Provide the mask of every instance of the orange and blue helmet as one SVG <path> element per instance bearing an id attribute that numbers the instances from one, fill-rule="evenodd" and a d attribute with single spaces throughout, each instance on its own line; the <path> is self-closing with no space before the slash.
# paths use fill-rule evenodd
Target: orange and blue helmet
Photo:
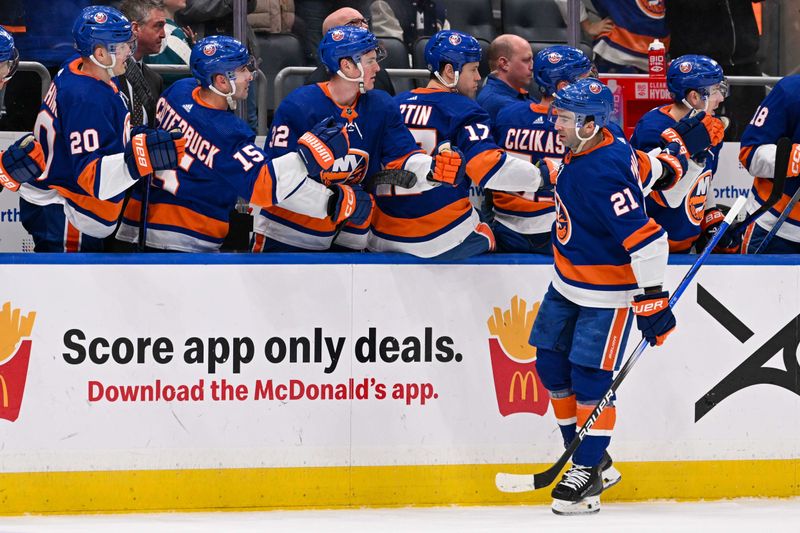
<path id="1" fill-rule="evenodd" d="M 131 23 L 119 10 L 106 6 L 90 6 L 83 9 L 74 22 L 72 32 L 75 49 L 84 57 L 92 56 L 96 47 L 101 46 L 105 47 L 109 52 L 114 53 L 116 45 L 124 43 L 131 43 L 133 48 L 134 42 Z"/>
<path id="2" fill-rule="evenodd" d="M 476 39 L 470 35 L 456 31 L 443 30 L 436 33 L 427 43 L 424 52 L 427 69 L 432 72 L 439 72 L 442 66 L 448 63 L 452 65 L 455 72 L 460 72 L 465 64 L 475 62 L 480 62 L 482 53 L 480 45 Z"/>
<path id="3" fill-rule="evenodd" d="M 727 83 L 722 68 L 715 60 L 703 55 L 688 54 L 678 57 L 671 62 L 667 70 L 667 85 L 675 102 L 682 102 L 690 90 L 695 90 L 704 98 L 709 97 L 709 88 L 719 84 L 724 99 L 727 94 Z"/>
<path id="4" fill-rule="evenodd" d="M 374 50 L 378 53 L 378 60 L 383 58 L 383 50 L 379 45 L 378 41 L 374 34 L 364 28 L 351 26 L 338 26 L 329 30 L 320 42 L 318 49 L 319 59 L 331 74 L 338 72 L 340 60 L 347 58 L 351 59 L 359 65 L 361 56 Z"/>
<path id="5" fill-rule="evenodd" d="M 608 87 L 599 80 L 594 78 L 583 78 L 559 90 L 555 94 L 552 107 L 558 110 L 565 110 L 574 112 L 576 127 L 582 127 L 589 117 L 593 117 L 596 126 L 602 127 L 608 124 L 614 106 L 612 93 Z"/>
<path id="6" fill-rule="evenodd" d="M 572 83 L 591 72 L 592 68 L 591 60 L 579 49 L 564 45 L 555 45 L 539 51 L 535 56 L 533 69 L 534 79 L 537 84 L 542 95 L 551 96 L 557 92 L 559 83 L 563 81 Z"/>
<path id="7" fill-rule="evenodd" d="M 195 44 L 192 49 L 189 63 L 192 74 L 202 87 L 208 87 L 212 85 L 214 75 L 221 74 L 231 79 L 235 78 L 234 71 L 243 66 L 247 66 L 251 71 L 255 71 L 255 63 L 247 49 L 240 41 L 228 36 L 210 36 L 202 39 Z"/>
<path id="8" fill-rule="evenodd" d="M 0 63 L 9 62 L 9 68 L 7 74 L 3 77 L 2 81 L 7 81 L 11 79 L 16 72 L 19 61 L 19 54 L 14 42 L 13 36 L 0 25 Z"/>

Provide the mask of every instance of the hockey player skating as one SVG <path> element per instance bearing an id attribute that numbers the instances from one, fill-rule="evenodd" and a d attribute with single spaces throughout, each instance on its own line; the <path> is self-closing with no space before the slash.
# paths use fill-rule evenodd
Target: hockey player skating
<path id="1" fill-rule="evenodd" d="M 39 180 L 30 181 L 20 187 L 20 212 L 22 225 L 32 235 L 37 252 L 103 251 L 103 238 L 113 233 L 120 214 L 124 192 L 153 171 L 175 168 L 183 149 L 183 138 L 160 130 L 142 129 L 131 139 L 129 128 L 129 110 L 112 79 L 125 71 L 125 63 L 135 46 L 130 23 L 116 8 L 91 6 L 82 10 L 74 23 L 72 32 L 76 48 L 81 57 L 66 63 L 51 84 L 34 127 L 34 133 L 46 153 L 46 169 Z"/>
<path id="2" fill-rule="evenodd" d="M 44 169 L 44 156 L 40 144 L 34 140 L 32 136 L 26 135 L 0 154 L 0 185 L 12 191 L 17 191 L 20 185 L 38 177 Z M 19 61 L 19 55 L 14 43 L 14 39 L 10 33 L 0 26 L 0 90 L 4 89 L 16 72 Z"/>
<path id="3" fill-rule="evenodd" d="M 749 225 L 744 234 L 742 249 L 743 253 L 755 253 L 780 216 L 800 188 L 800 74 L 783 78 L 770 92 L 757 109 L 751 121 L 744 131 L 741 141 L 740 161 L 755 179 L 747 206 L 748 213 L 752 214 L 765 203 L 772 189 L 772 177 L 786 170 L 786 178 L 780 199 L 766 212 Z M 796 203 L 769 243 L 758 253 L 800 253 L 800 203 Z M 792 143 L 787 167 L 776 168 L 776 142 L 782 137 L 788 137 Z"/>
<path id="4" fill-rule="evenodd" d="M 238 101 L 246 99 L 255 66 L 249 52 L 239 41 L 227 36 L 209 36 L 194 45 L 190 58 L 191 78 L 177 81 L 166 90 L 156 107 L 156 124 L 165 129 L 179 128 L 186 138 L 186 151 L 176 170 L 155 173 L 150 194 L 146 225 L 146 246 L 151 249 L 190 252 L 217 252 L 228 232 L 229 216 L 240 196 L 256 206 L 284 205 L 315 220 L 332 217 L 334 223 L 353 217 L 367 217 L 373 205 L 368 193 L 340 184 L 329 188 L 307 177 L 330 167 L 335 159 L 348 153 L 347 137 L 341 125 L 332 120 L 310 125 L 311 132 L 302 132 L 295 149 L 281 157 L 272 159 L 255 144 L 255 137 L 248 125 L 230 112 Z M 134 190 L 116 238 L 131 243 L 138 242 L 142 195 Z"/>
<path id="5" fill-rule="evenodd" d="M 554 100 L 556 127 L 561 142 L 568 148 L 555 188 L 556 219 L 553 235 L 555 272 L 532 329 L 530 341 L 537 349 L 537 371 L 550 394 L 563 439 L 571 443 L 577 424 L 582 425 L 610 386 L 614 370 L 618 368 L 634 315 L 639 329 L 650 344 L 660 345 L 676 326 L 668 300 L 668 293 L 662 287 L 668 252 L 667 237 L 662 228 L 645 213 L 636 153 L 624 140 L 614 136 L 606 127 L 613 105 L 612 92 L 598 80 L 588 77 L 558 91 Z M 559 515 L 599 512 L 602 486 L 601 464 L 615 424 L 616 413 L 613 404 L 603 411 L 573 456 L 573 464 L 553 490 L 553 511 Z"/>
<path id="6" fill-rule="evenodd" d="M 396 104 L 385 91 L 373 91 L 375 77 L 383 53 L 374 34 L 360 27 L 340 26 L 328 31 L 319 44 L 319 57 L 330 73 L 330 81 L 296 89 L 282 101 L 276 112 L 271 133 L 269 154 L 275 158 L 294 151 L 301 134 L 325 117 L 332 116 L 345 123 L 350 143 L 350 152 L 336 160 L 330 169 L 322 172 L 316 178 L 327 184 L 360 184 L 383 169 L 403 169 L 416 174 L 416 184 L 406 192 L 414 194 L 448 183 L 453 183 L 464 163 L 455 151 L 443 151 L 433 158 L 421 151 L 403 122 Z M 276 206 L 262 209 L 255 217 L 253 251 L 282 251 L 327 250 L 333 245 L 359 250 L 366 248 L 370 217 L 352 217 L 344 227 L 329 220 L 317 220 L 289 208 Z"/>
<path id="7" fill-rule="evenodd" d="M 717 62 L 705 56 L 695 55 L 686 55 L 673 60 L 667 71 L 667 85 L 673 97 L 673 103 L 661 106 L 646 113 L 637 124 L 630 143 L 639 150 L 649 150 L 665 143 L 661 133 L 689 115 L 699 112 L 706 112 L 706 122 L 715 122 L 717 130 L 721 132 L 724 128 L 720 120 L 712 116 L 727 94 L 727 86 L 722 69 Z M 712 234 L 718 230 L 724 216 L 709 196 L 711 192 L 711 182 L 718 165 L 718 157 L 722 144 L 718 143 L 694 159 L 704 168 L 695 180 L 688 179 L 671 189 L 651 192 L 646 199 L 647 213 L 662 226 L 668 235 L 671 253 L 689 252 L 694 248 L 701 250 Z M 734 232 L 727 232 L 718 247 L 718 251 L 736 252 L 739 244 Z"/>
<path id="8" fill-rule="evenodd" d="M 492 140 L 489 116 L 474 100 L 481 77 L 478 71 L 481 54 L 480 45 L 474 37 L 455 31 L 443 30 L 430 38 L 425 50 L 425 59 L 432 76 L 426 87 L 403 93 L 395 97 L 406 125 L 426 153 L 437 154 L 442 144 L 463 155 L 465 170 L 453 183 L 430 189 L 419 194 L 408 194 L 408 190 L 399 187 L 379 186 L 376 192 L 376 208 L 368 248 L 373 251 L 398 251 L 428 258 L 459 260 L 494 249 L 494 238 L 490 227 L 481 221 L 469 198 L 470 185 L 533 194 L 542 187 L 552 190 L 549 173 L 545 170 L 543 174 L 529 162 L 510 156 Z"/>

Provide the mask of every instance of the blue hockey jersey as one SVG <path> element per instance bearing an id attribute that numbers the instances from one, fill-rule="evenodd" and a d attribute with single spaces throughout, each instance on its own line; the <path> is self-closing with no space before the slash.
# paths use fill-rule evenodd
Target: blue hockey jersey
<path id="1" fill-rule="evenodd" d="M 711 182 L 718 165 L 718 158 L 721 148 L 721 144 L 710 150 L 710 156 L 706 158 L 703 170 L 698 176 L 693 178 L 693 183 L 682 185 L 666 191 L 653 191 L 646 198 L 647 213 L 662 226 L 667 233 L 671 252 L 688 252 L 701 232 L 701 224 L 706 208 L 712 205 L 713 199 L 708 199 L 711 189 Z M 670 114 L 672 103 L 654 109 L 645 114 L 638 122 L 631 138 L 631 145 L 638 150 L 648 151 L 659 146 L 661 141 L 661 133 L 674 125 L 676 121 Z M 677 202 L 668 202 L 668 195 L 678 194 L 682 197 L 678 206 L 670 207 Z"/>
<path id="2" fill-rule="evenodd" d="M 269 155 L 276 157 L 296 151 L 298 138 L 322 120 L 331 116 L 347 124 L 350 147 L 347 157 L 337 159 L 330 170 L 322 172 L 320 179 L 323 183 L 341 182 L 357 184 L 384 168 L 402 168 L 413 155 L 422 152 L 404 125 L 397 106 L 385 91 L 372 91 L 358 95 L 352 106 L 340 106 L 334 102 L 328 89 L 328 82 L 298 88 L 287 96 L 276 110 L 269 145 Z M 331 246 L 336 230 L 332 220 L 315 220 L 307 216 L 277 206 L 263 209 L 256 216 L 254 229 L 257 233 L 289 245 L 310 250 L 326 250 Z M 354 249 L 366 248 L 369 224 L 358 226 L 346 225 L 337 238 L 337 244 Z"/>
<path id="3" fill-rule="evenodd" d="M 549 158 L 560 162 L 566 150 L 559 140 L 553 124 L 548 120 L 549 107 L 542 104 L 517 103 L 503 109 L 497 116 L 493 130 L 494 137 L 497 143 L 511 155 L 533 163 Z M 528 235 L 549 233 L 555 218 L 555 211 L 552 194 L 516 193 L 497 191 L 491 194 L 495 220 L 518 233 Z"/>
<path id="4" fill-rule="evenodd" d="M 755 112 L 754 116 L 742 135 L 740 161 L 755 178 L 747 206 L 748 214 L 756 211 L 767 199 L 771 190 L 775 167 L 775 145 L 780 138 L 785 136 L 791 139 L 792 143 L 800 143 L 800 83 L 800 75 L 792 75 L 784 78 L 773 88 Z M 756 220 L 756 224 L 768 231 L 772 228 L 791 198 L 800 187 L 800 176 L 786 179 L 782 196 L 774 206 Z M 793 242 L 800 242 L 800 203 L 798 203 L 776 233 L 780 237 Z"/>
<path id="5" fill-rule="evenodd" d="M 81 69 L 83 60 L 79 58 L 66 63 L 54 79 L 45 97 L 34 127 L 34 134 L 43 147 L 46 159 L 46 168 L 40 178 L 23 185 L 19 192 L 25 200 L 36 205 L 63 204 L 67 220 L 81 232 L 100 239 L 113 233 L 120 214 L 125 190 L 135 183 L 125 164 L 123 152 L 129 136 L 129 112 L 125 101 L 115 85 L 84 73 Z"/>
<path id="6" fill-rule="evenodd" d="M 492 139 L 489 115 L 472 99 L 443 88 L 419 88 L 394 97 L 404 121 L 419 145 L 428 153 L 432 152 L 439 142 L 447 141 L 462 152 L 466 161 L 466 174 L 469 179 L 463 181 L 457 186 L 441 185 L 419 194 L 410 194 L 401 188 L 385 186 L 376 190 L 376 207 L 369 248 L 376 251 L 400 251 L 423 257 L 433 257 L 452 249 L 465 240 L 475 229 L 480 222 L 477 211 L 472 207 L 469 198 L 470 185 L 508 190 L 532 191 L 538 188 L 540 182 L 539 171 L 528 162 L 508 157 Z"/>
<path id="7" fill-rule="evenodd" d="M 296 201 L 300 210 L 306 209 L 310 216 L 325 217 L 329 193 L 325 187 L 306 178 L 305 167 L 297 154 L 293 152 L 280 159 L 271 160 L 256 144 L 252 130 L 231 112 L 213 107 L 203 100 L 196 81 L 192 78 L 177 81 L 165 91 L 156 106 L 157 126 L 168 131 L 178 127 L 186 138 L 185 154 L 176 170 L 156 172 L 150 193 L 148 215 L 147 247 L 189 252 L 216 252 L 228 234 L 229 218 L 239 196 L 258 206 L 271 206 L 280 202 Z M 141 207 L 141 190 L 135 190 L 128 204 L 117 237 L 126 242 L 137 242 Z"/>
<path id="8" fill-rule="evenodd" d="M 591 0 L 601 18 L 610 17 L 614 23 L 613 29 L 609 32 L 599 34 L 596 38 L 594 51 L 611 62 L 624 65 L 633 65 L 646 72 L 648 68 L 648 46 L 656 38 L 663 42 L 668 49 L 669 43 L 669 31 L 665 18 L 665 0 Z"/>
<path id="9" fill-rule="evenodd" d="M 564 159 L 556 186 L 556 220 L 553 230 L 554 256 L 554 270 L 553 287 L 564 296 L 575 303 L 591 307 L 610 308 L 627 307 L 640 287 L 660 285 L 663 279 L 667 256 L 666 237 L 662 228 L 645 213 L 644 200 L 638 176 L 638 157 L 627 142 L 615 136 L 607 129 L 603 128 L 600 133 L 604 137 L 600 143 L 587 151 L 576 154 L 568 151 Z"/>

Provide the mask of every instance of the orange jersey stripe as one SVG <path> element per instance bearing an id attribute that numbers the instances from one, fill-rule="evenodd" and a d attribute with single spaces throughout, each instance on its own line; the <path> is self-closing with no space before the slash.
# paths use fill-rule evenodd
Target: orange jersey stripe
<path id="1" fill-rule="evenodd" d="M 629 285 L 637 283 L 634 273 L 630 264 L 620 265 L 574 265 L 554 247 L 554 256 L 555 264 L 561 274 L 571 280 L 582 283 L 594 285 Z"/>
<path id="2" fill-rule="evenodd" d="M 500 160 L 504 155 L 502 150 L 498 148 L 499 149 L 487 150 L 476 155 L 469 160 L 466 166 L 466 172 L 469 177 L 474 183 L 479 185 L 482 180 L 497 166 Z"/>
<path id="3" fill-rule="evenodd" d="M 649 156 L 645 153 L 641 151 L 637 150 L 635 151 L 637 158 L 638 162 L 640 182 L 645 183 L 650 176 L 652 172 L 652 165 Z"/>
<path id="4" fill-rule="evenodd" d="M 636 52 L 640 54 L 647 55 L 649 45 L 653 39 L 651 37 L 638 34 L 629 31 L 617 25 L 615 25 L 611 31 L 599 34 L 598 37 L 606 37 L 611 41 L 623 47 Z M 669 47 L 670 38 L 668 36 L 660 38 L 667 50 Z"/>
<path id="5" fill-rule="evenodd" d="M 89 164 L 81 173 L 78 177 L 77 182 L 80 187 L 88 194 L 95 197 L 94 187 L 95 187 L 96 172 L 99 159 L 96 159 Z"/>
<path id="6" fill-rule="evenodd" d="M 598 417 L 592 427 L 592 430 L 604 430 L 608 431 L 614 429 L 616 420 L 616 406 L 606 406 Z M 595 406 L 593 405 L 577 404 L 577 423 L 578 427 L 582 427 L 589 418 Z"/>
<path id="7" fill-rule="evenodd" d="M 511 193 L 497 191 L 493 191 L 492 196 L 492 200 L 494 207 L 508 212 L 527 213 L 533 213 L 554 207 L 554 203 L 552 200 L 548 201 L 539 201 L 533 200 Z"/>
<path id="8" fill-rule="evenodd" d="M 424 237 L 452 223 L 469 211 L 472 207 L 469 198 L 462 198 L 438 210 L 419 218 L 404 218 L 394 217 L 383 212 L 380 208 L 376 206 L 372 222 L 376 231 L 384 234 L 409 238 L 415 238 Z"/>
<path id="9" fill-rule="evenodd" d="M 772 180 L 764 178 L 755 178 L 753 185 L 759 198 L 763 202 L 765 202 L 769 196 L 772 186 Z M 771 209 L 780 213 L 785 209 L 791 199 L 790 195 L 784 193 Z M 790 219 L 800 221 L 800 202 L 794 206 L 789 216 Z"/>
<path id="10" fill-rule="evenodd" d="M 678 241 L 668 240 L 669 248 L 669 252 L 675 252 L 679 253 L 687 251 L 690 249 L 697 238 L 697 236 L 693 236 L 686 239 Z"/>
<path id="11" fill-rule="evenodd" d="M 64 246 L 65 252 L 70 253 L 80 252 L 80 243 L 81 235 L 79 230 L 68 221 L 66 222 L 65 241 Z"/>
<path id="12" fill-rule="evenodd" d="M 115 223 L 121 213 L 122 205 L 122 201 L 114 202 L 104 200 L 100 200 L 92 196 L 88 196 L 72 192 L 63 187 L 57 186 L 52 186 L 61 196 L 69 200 L 82 209 L 92 213 L 99 218 L 109 223 Z"/>
<path id="13" fill-rule="evenodd" d="M 602 370 L 614 370 L 616 362 L 620 353 L 623 348 L 622 341 L 628 317 L 629 307 L 616 310 L 615 314 L 606 344 L 603 359 L 601 366 Z"/>
<path id="14" fill-rule="evenodd" d="M 739 160 L 743 167 L 748 168 L 747 161 L 754 147 L 752 146 L 748 146 L 746 147 L 741 147 L 739 154 Z"/>
<path id="15" fill-rule="evenodd" d="M 662 230 L 661 226 L 656 223 L 651 217 L 646 224 L 637 230 L 623 241 L 623 246 L 628 250 L 629 250 Z"/>
<path id="16" fill-rule="evenodd" d="M 224 239 L 228 232 L 228 223 L 202 215 L 186 207 L 168 204 L 150 204 L 147 217 L 150 224 L 168 225 L 187 229 L 197 233 L 219 239 Z M 131 198 L 126 209 L 125 216 L 130 220 L 140 222 L 141 205 L 140 201 Z"/>
<path id="17" fill-rule="evenodd" d="M 273 191 L 274 181 L 269 171 L 268 165 L 264 164 L 261 169 L 258 177 L 254 185 L 252 194 L 250 199 L 250 203 L 263 207 L 269 207 L 273 205 Z"/>
<path id="18" fill-rule="evenodd" d="M 264 210 L 293 224 L 310 230 L 315 232 L 333 234 L 336 226 L 330 218 L 319 219 L 290 211 L 274 205 Z"/>
<path id="19" fill-rule="evenodd" d="M 386 164 L 385 167 L 387 169 L 402 169 L 405 163 L 410 156 L 414 154 L 419 153 L 426 154 L 422 149 L 412 151 L 405 155 Z"/>

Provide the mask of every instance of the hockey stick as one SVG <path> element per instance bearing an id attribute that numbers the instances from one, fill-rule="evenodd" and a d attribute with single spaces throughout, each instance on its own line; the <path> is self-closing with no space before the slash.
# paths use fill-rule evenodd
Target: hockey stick
<path id="1" fill-rule="evenodd" d="M 527 492 L 549 486 L 555 479 L 572 456 L 605 407 L 609 405 L 616 391 L 638 360 L 649 343 L 643 338 L 617 374 L 610 388 L 605 394 L 556 463 L 543 472 L 535 474 L 521 474 L 497 473 L 495 481 L 497 488 L 503 492 Z M 722 236 L 743 207 L 746 201 L 746 197 L 739 197 L 726 216 L 718 231 L 708 243 L 701 254 L 686 274 L 674 292 L 669 301 L 669 306 L 674 307 L 679 299 Z"/>
<path id="2" fill-rule="evenodd" d="M 754 254 L 759 254 L 762 250 L 766 250 L 768 245 L 786 219 L 787 219 L 797 203 L 800 201 L 800 188 L 798 188 L 793 195 L 777 220 L 769 232 L 764 238 L 755 251 Z"/>
<path id="3" fill-rule="evenodd" d="M 370 190 L 374 189 L 377 185 L 393 185 L 408 189 L 414 187 L 417 181 L 417 175 L 411 171 L 400 169 L 386 169 L 377 172 L 368 179 L 366 189 Z"/>
<path id="4" fill-rule="evenodd" d="M 143 179 L 144 187 L 140 209 L 140 222 L 137 249 L 138 252 L 144 252 L 146 247 L 147 220 L 149 204 L 150 189 L 154 173 L 151 172 Z"/>
<path id="5" fill-rule="evenodd" d="M 731 231 L 737 236 L 745 232 L 749 225 L 774 206 L 782 196 L 792 147 L 791 139 L 787 137 L 781 137 L 776 144 L 776 152 L 772 188 L 767 199 L 758 209 L 748 216 L 740 223 L 735 225 Z"/>
<path id="6" fill-rule="evenodd" d="M 386 169 L 377 172 L 367 179 L 365 185 L 367 191 L 374 191 L 378 185 L 390 185 L 408 189 L 415 187 L 417 180 L 416 174 L 410 171 L 401 169 Z M 337 225 L 331 243 L 335 242 L 347 222 L 346 220 Z"/>

